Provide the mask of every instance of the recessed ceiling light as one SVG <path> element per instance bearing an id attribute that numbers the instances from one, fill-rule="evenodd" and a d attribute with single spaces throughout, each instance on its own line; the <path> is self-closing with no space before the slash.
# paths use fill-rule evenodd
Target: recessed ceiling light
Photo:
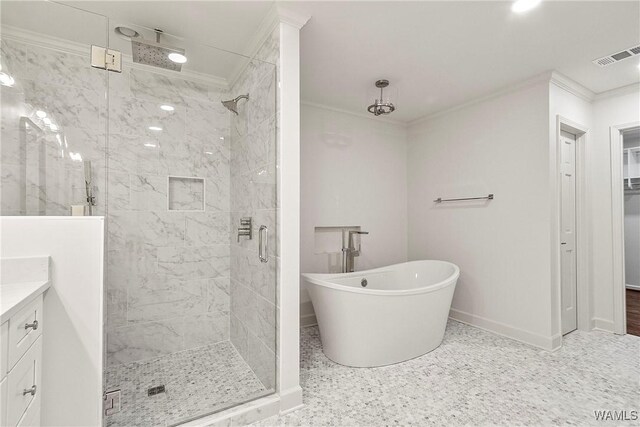
<path id="1" fill-rule="evenodd" d="M 528 11 L 534 8 L 540 4 L 542 0 L 516 0 L 512 5 L 512 11 L 516 13 L 523 13 Z"/>
<path id="2" fill-rule="evenodd" d="M 150 147 L 152 148 L 156 147 L 156 144 L 152 143 L 145 143 L 144 146 L 146 147 Z"/>
<path id="3" fill-rule="evenodd" d="M 222 140 L 226 139 L 222 136 L 218 138 L 221 140 Z"/>
<path id="4" fill-rule="evenodd" d="M 169 105 L 161 105 L 160 107 L 162 110 L 170 112 L 170 111 L 174 111 L 176 109 L 173 106 Z"/>
<path id="5" fill-rule="evenodd" d="M 46 117 L 47 115 L 47 113 L 45 111 L 39 110 L 35 113 L 37 117 L 42 119 Z"/>
<path id="6" fill-rule="evenodd" d="M 154 131 L 162 131 L 162 128 L 158 126 L 149 126 L 148 129 Z"/>
<path id="7" fill-rule="evenodd" d="M 173 52 L 168 55 L 168 58 L 172 61 L 176 63 L 182 64 L 187 62 L 187 57 L 182 54 L 175 52 Z"/>
<path id="8" fill-rule="evenodd" d="M 55 132 L 56 131 L 58 130 L 58 126 L 52 123 L 49 127 L 50 127 L 51 130 Z"/>
<path id="9" fill-rule="evenodd" d="M 46 125 L 50 125 L 52 122 L 50 118 L 46 117 L 42 119 L 44 120 L 43 121 Z"/>

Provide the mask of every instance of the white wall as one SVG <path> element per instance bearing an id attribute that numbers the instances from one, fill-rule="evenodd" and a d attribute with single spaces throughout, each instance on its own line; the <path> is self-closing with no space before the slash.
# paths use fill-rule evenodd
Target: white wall
<path id="1" fill-rule="evenodd" d="M 593 301 L 594 318 L 596 325 L 602 329 L 613 331 L 613 296 L 612 283 L 613 271 L 612 248 L 611 171 L 610 138 L 610 127 L 640 121 L 640 86 L 636 85 L 612 93 L 605 97 L 601 97 L 594 102 L 593 150 L 590 154 L 591 164 L 591 173 L 589 183 L 591 202 L 593 262 L 592 271 Z"/>
<path id="2" fill-rule="evenodd" d="M 43 336 L 42 397 L 42 426 L 98 426 L 102 424 L 103 321 L 103 273 L 104 217 L 4 217 L 0 219 L 1 257 L 16 257 L 49 255 L 51 259 L 51 287 L 44 296 L 43 322 L 46 326 Z"/>
<path id="3" fill-rule="evenodd" d="M 551 206 L 549 171 L 549 80 L 538 80 L 516 90 L 471 104 L 451 112 L 410 126 L 408 154 L 409 259 L 440 259 L 453 262 L 460 267 L 461 273 L 452 304 L 451 317 L 546 348 L 552 348 L 550 242 L 551 228 L 549 218 Z M 432 202 L 436 198 L 479 196 L 494 192 L 495 200 L 488 202 L 468 202 L 437 205 Z"/>
<path id="4" fill-rule="evenodd" d="M 319 226 L 359 226 L 370 234 L 362 237 L 362 254 L 356 258 L 356 269 L 360 270 L 407 261 L 407 224 L 406 133 L 405 126 L 387 122 L 382 119 L 370 118 L 303 104 L 301 111 L 301 272 L 328 273 L 331 265 L 339 255 L 341 248 L 337 246 L 334 256 L 314 253 L 314 229 Z M 310 300 L 304 289 L 301 294 L 301 302 Z"/>

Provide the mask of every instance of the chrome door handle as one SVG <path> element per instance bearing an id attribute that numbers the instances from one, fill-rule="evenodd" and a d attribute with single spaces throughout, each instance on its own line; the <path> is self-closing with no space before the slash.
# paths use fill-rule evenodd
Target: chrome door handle
<path id="1" fill-rule="evenodd" d="M 30 395 L 34 396 L 36 392 L 36 385 L 34 385 L 29 389 L 24 389 L 23 393 L 23 397 L 24 396 L 28 394 L 32 394 Z"/>
<path id="2" fill-rule="evenodd" d="M 33 323 L 25 323 L 25 327 L 24 325 L 25 330 L 31 328 L 34 330 L 37 330 L 38 328 L 38 321 L 36 320 L 34 320 Z"/>
<path id="3" fill-rule="evenodd" d="M 259 229 L 259 258 L 262 263 L 268 263 L 268 229 L 265 225 L 261 225 Z"/>

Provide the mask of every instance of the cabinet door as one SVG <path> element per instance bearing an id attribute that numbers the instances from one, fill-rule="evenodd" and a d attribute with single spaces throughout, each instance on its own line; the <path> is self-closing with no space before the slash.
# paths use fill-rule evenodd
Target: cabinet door
<path id="1" fill-rule="evenodd" d="M 8 383 L 7 390 L 7 420 L 6 425 L 15 427 L 29 408 L 39 411 L 41 390 L 41 361 L 42 339 L 37 339 L 36 341 L 8 374 L 7 379 Z"/>

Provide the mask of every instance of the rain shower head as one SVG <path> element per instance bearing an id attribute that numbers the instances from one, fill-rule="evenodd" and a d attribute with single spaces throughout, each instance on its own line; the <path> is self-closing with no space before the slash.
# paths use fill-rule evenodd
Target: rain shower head
<path id="1" fill-rule="evenodd" d="M 245 94 L 247 95 L 241 95 L 232 100 L 222 101 L 222 104 L 228 109 L 237 115 L 238 115 L 237 107 L 238 105 L 238 101 L 242 99 L 246 99 L 249 100 L 249 94 Z"/>
<path id="2" fill-rule="evenodd" d="M 156 29 L 156 42 L 141 39 L 132 37 L 131 40 L 133 61 L 137 63 L 153 66 L 175 71 L 181 71 L 182 63 L 186 62 L 185 50 L 181 48 L 165 45 L 160 43 L 161 30 Z M 180 62 L 170 58 L 171 53 L 180 58 L 185 58 Z"/>

